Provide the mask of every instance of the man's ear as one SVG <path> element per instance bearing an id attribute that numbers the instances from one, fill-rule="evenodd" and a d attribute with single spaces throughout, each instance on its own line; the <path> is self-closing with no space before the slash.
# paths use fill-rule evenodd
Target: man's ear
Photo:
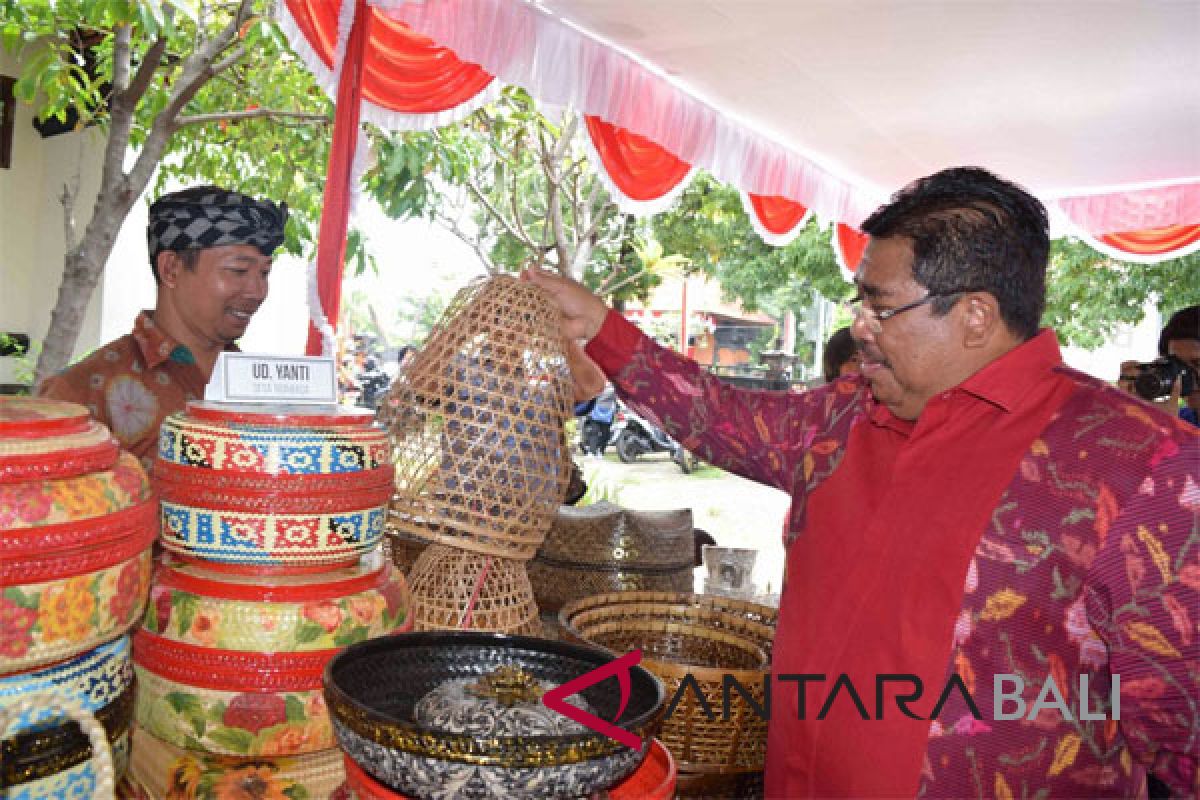
<path id="1" fill-rule="evenodd" d="M 967 295 L 961 304 L 964 335 L 964 345 L 968 348 L 980 348 L 986 346 L 1000 329 L 1003 324 L 996 299 L 992 294 L 985 292 L 975 292 Z"/>
<path id="2" fill-rule="evenodd" d="M 159 252 L 156 258 L 156 263 L 160 284 L 173 289 L 177 283 L 179 271 L 185 267 L 177 252 L 169 250 L 164 250 Z"/>

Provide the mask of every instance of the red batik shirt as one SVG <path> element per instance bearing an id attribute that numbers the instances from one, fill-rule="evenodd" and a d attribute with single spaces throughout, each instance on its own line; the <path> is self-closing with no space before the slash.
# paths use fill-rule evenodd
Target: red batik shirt
<path id="1" fill-rule="evenodd" d="M 654 344 L 620 316 L 612 313 L 588 349 L 627 400 L 660 420 L 668 432 L 707 461 L 790 493 L 786 573 L 773 658 L 773 694 L 766 777 L 768 797 L 1140 797 L 1148 766 L 1181 797 L 1195 793 L 1200 698 L 1200 438 L 1195 430 L 1119 391 L 1063 366 L 1053 332 L 1045 331 L 927 403 L 918 421 L 900 420 L 872 399 L 864 381 L 852 377 L 803 394 L 744 391 L 726 385 L 691 362 Z M 993 676 L 1018 675 L 1027 712 L 1053 676 L 1071 715 L 1046 706 L 1032 719 L 993 719 Z M 1113 674 L 1120 675 L 1120 720 L 1080 720 L 1079 676 L 1088 676 L 1087 712 L 1111 717 L 1108 701 Z M 876 679 L 882 675 L 916 676 L 924 693 L 907 707 L 919 720 L 901 714 L 894 697 L 914 693 L 911 682 L 889 683 L 876 699 Z M 961 691 L 953 691 L 932 721 L 935 702 L 956 674 L 983 717 L 977 720 Z M 867 721 L 843 686 L 822 720 L 816 717 L 842 674 L 861 698 Z M 798 685 L 806 686 L 803 721 L 799 719 Z"/>
<path id="2" fill-rule="evenodd" d="M 151 311 L 142 311 L 137 318 L 132 332 L 101 347 L 90 356 L 44 382 L 38 393 L 46 397 L 78 403 L 87 407 L 95 418 L 109 427 L 124 448 L 138 456 L 146 468 L 150 468 L 157 451 L 158 433 L 162 421 L 168 414 L 185 409 L 186 402 L 202 398 L 207 381 L 190 350 L 177 342 L 156 326 Z"/>

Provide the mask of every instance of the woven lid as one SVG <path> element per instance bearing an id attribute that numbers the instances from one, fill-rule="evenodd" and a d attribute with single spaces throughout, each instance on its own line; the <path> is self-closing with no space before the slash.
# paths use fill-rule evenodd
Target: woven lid
<path id="1" fill-rule="evenodd" d="M 314 428 L 352 426 L 370 426 L 374 421 L 374 412 L 367 409 L 323 406 L 231 404 L 205 401 L 194 401 L 187 404 L 186 414 L 194 419 L 217 423 L 244 423 L 285 427 Z"/>
<path id="2" fill-rule="evenodd" d="M 117 458 L 118 443 L 104 426 L 90 418 L 87 409 L 79 405 L 60 401 L 23 397 L 0 397 L 0 483 L 13 483 L 39 479 L 65 478 L 111 467 Z"/>
<path id="3" fill-rule="evenodd" d="M 690 509 L 659 511 L 639 511 L 624 509 L 606 501 L 583 507 L 562 506 L 557 512 L 552 526 L 536 557 L 540 562 L 558 565 L 581 565 L 601 567 L 616 565 L 665 569 L 691 569 L 693 565 L 693 517 Z"/>
<path id="4" fill-rule="evenodd" d="M 312 573 L 266 575 L 249 572 L 231 572 L 215 562 L 184 562 L 167 555 L 155 578 L 156 587 L 174 589 L 208 597 L 255 602 L 292 603 L 336 599 L 383 586 L 393 579 L 391 571 L 384 571 L 388 564 L 381 551 L 375 550 L 352 565 L 321 569 Z"/>

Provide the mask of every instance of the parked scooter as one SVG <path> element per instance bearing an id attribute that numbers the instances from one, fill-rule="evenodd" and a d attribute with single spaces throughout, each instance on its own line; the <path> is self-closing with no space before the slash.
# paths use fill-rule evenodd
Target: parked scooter
<path id="1" fill-rule="evenodd" d="M 618 402 L 614 391 L 610 385 L 599 396 L 576 409 L 576 414 L 583 414 L 584 418 L 580 427 L 580 449 L 586 455 L 603 456 L 605 449 L 611 444 L 615 444 L 614 423 L 617 414 Z"/>
<path id="2" fill-rule="evenodd" d="M 622 407 L 617 416 L 617 421 L 614 426 L 616 451 L 620 460 L 625 463 L 633 463 L 639 456 L 650 453 L 666 452 L 685 474 L 690 474 L 696 466 L 696 460 L 688 451 L 666 433 L 635 413 L 627 407 Z"/>

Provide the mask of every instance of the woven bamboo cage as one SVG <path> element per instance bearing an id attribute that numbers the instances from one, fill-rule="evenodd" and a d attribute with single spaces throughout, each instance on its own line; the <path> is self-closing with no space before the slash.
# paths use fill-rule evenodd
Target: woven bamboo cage
<path id="1" fill-rule="evenodd" d="M 646 591 L 623 591 L 585 597 L 566 605 L 560 610 L 558 621 L 564 639 L 580 640 L 582 628 L 596 620 L 609 620 L 627 618 L 645 618 L 699 624 L 747 638 L 759 646 L 770 660 L 775 632 L 777 609 L 736 598 L 684 592 Z"/>
<path id="2" fill-rule="evenodd" d="M 680 773 L 726 774 L 762 771 L 766 750 L 767 712 L 766 687 L 770 673 L 765 652 L 747 637 L 709 627 L 701 615 L 683 620 L 623 615 L 619 607 L 605 606 L 595 609 L 587 621 L 577 621 L 575 631 L 580 640 L 621 654 L 641 648 L 644 666 L 662 680 L 669 698 L 681 694 L 680 701 L 665 722 L 659 736 L 679 763 Z M 742 687 L 741 691 L 725 686 L 728 675 Z M 724 714 L 726 697 L 729 702 L 727 719 Z M 685 678 L 690 682 L 680 693 Z"/>
<path id="3" fill-rule="evenodd" d="M 383 548 L 386 559 L 392 562 L 401 573 L 407 577 L 410 573 L 418 557 L 430 544 L 426 541 L 418 539 L 407 533 L 394 529 L 390 523 L 385 525 Z M 389 517 L 393 515 L 390 511 Z"/>
<path id="4" fill-rule="evenodd" d="M 466 629 L 503 633 L 540 635 L 542 628 L 531 586 L 522 561 L 486 555 L 443 545 L 430 545 L 418 558 L 409 576 L 412 599 L 414 626 L 415 631 Z"/>
<path id="5" fill-rule="evenodd" d="M 566 493 L 570 461 L 563 427 L 571 412 L 571 386 L 560 312 L 543 289 L 509 276 L 495 276 L 475 282 L 460 291 L 410 365 L 397 376 L 380 410 L 380 418 L 389 430 L 396 464 L 392 525 L 418 538 L 506 558 L 529 559 L 534 555 Z"/>
<path id="6" fill-rule="evenodd" d="M 528 567 L 538 605 L 545 612 L 556 612 L 567 603 L 600 594 L 629 590 L 690 591 L 694 585 L 693 560 L 694 532 L 691 509 L 667 511 L 637 511 L 602 502 L 581 508 L 565 506 L 559 509 L 545 541 Z"/>

